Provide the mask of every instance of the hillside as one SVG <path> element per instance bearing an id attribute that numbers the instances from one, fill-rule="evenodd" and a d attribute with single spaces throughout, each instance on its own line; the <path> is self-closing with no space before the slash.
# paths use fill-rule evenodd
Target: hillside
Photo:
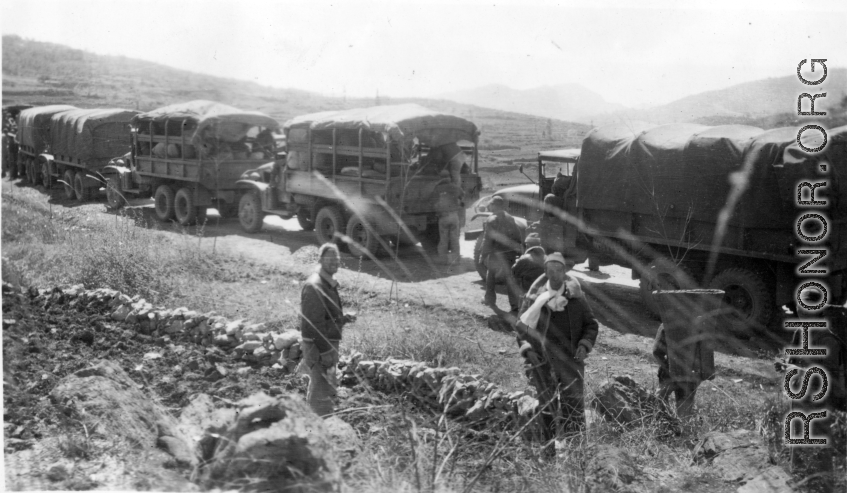
<path id="1" fill-rule="evenodd" d="M 65 103 L 87 108 L 100 107 L 121 107 L 149 110 L 169 104 L 195 99 L 210 99 L 245 109 L 262 111 L 282 122 L 294 116 L 312 112 L 396 103 L 414 102 L 435 110 L 448 112 L 473 120 L 480 128 L 481 167 L 504 171 L 516 161 L 533 161 L 539 150 L 579 146 L 582 138 L 591 127 L 584 124 L 508 112 L 445 100 L 406 98 L 402 99 L 342 98 L 327 97 L 304 90 L 268 87 L 247 81 L 209 76 L 125 57 L 98 55 L 60 45 L 24 39 L 18 36 L 3 36 L 3 104 L 20 103 L 42 104 Z"/>
<path id="2" fill-rule="evenodd" d="M 829 113 L 823 121 L 839 121 L 844 125 L 847 108 L 847 68 L 829 68 L 827 79 L 822 86 L 803 86 L 794 75 L 742 83 L 724 89 L 706 92 L 686 97 L 661 106 L 637 110 L 632 109 L 603 114 L 600 110 L 589 119 L 580 119 L 585 122 L 593 120 L 595 124 L 637 120 L 657 123 L 696 122 L 711 124 L 742 123 L 769 126 L 794 125 L 796 120 L 796 105 L 798 94 L 805 92 L 814 93 L 827 92 L 826 99 L 817 99 L 815 110 Z M 808 102 L 803 108 L 808 111 Z"/>
<path id="3" fill-rule="evenodd" d="M 495 84 L 473 89 L 442 94 L 443 98 L 459 102 L 503 110 L 565 120 L 576 120 L 583 119 L 597 113 L 605 113 L 623 110 L 624 105 L 606 102 L 601 95 L 578 84 L 563 84 L 551 86 L 545 86 L 524 90 L 518 90 Z"/>

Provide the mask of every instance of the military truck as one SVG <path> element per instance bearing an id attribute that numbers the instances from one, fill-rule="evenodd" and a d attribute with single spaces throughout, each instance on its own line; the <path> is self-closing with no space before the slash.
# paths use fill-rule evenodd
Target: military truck
<path id="1" fill-rule="evenodd" d="M 68 105 L 50 105 L 30 108 L 19 112 L 17 122 L 17 131 L 15 135 L 15 142 L 17 146 L 17 174 L 25 176 L 28 183 L 35 184 L 39 183 L 41 171 L 37 164 L 38 156 L 44 152 L 49 152 L 51 141 L 51 120 L 53 116 L 59 113 L 79 108 Z"/>
<path id="2" fill-rule="evenodd" d="M 65 197 L 70 200 L 88 201 L 105 186 L 105 179 L 100 173 L 113 157 L 121 155 L 129 151 L 131 142 L 130 121 L 139 111 L 116 109 L 75 109 L 55 113 L 50 120 L 49 146 L 46 151 L 37 156 L 34 168 L 38 171 L 37 175 L 46 189 L 61 181 L 63 185 Z"/>
<path id="3" fill-rule="evenodd" d="M 107 201 L 112 208 L 120 208 L 128 197 L 154 197 L 156 217 L 161 221 L 177 220 L 182 226 L 204 222 L 208 207 L 215 207 L 223 217 L 234 217 L 237 213 L 238 187 L 235 183 L 244 172 L 262 163 L 272 162 L 277 159 L 276 140 L 273 132 L 279 128 L 278 122 L 269 116 L 259 112 L 242 110 L 215 102 L 198 100 L 167 106 L 134 116 L 131 121 L 132 151 L 106 167 L 104 173 L 107 183 Z"/>
<path id="4" fill-rule="evenodd" d="M 434 251 L 438 237 L 437 216 L 434 191 L 438 185 L 459 178 L 467 204 L 478 198 L 481 182 L 477 172 L 478 162 L 477 144 L 479 132 L 475 124 L 462 118 L 430 110 L 415 104 L 406 104 L 310 114 L 290 119 L 284 126 L 287 145 L 287 160 L 246 174 L 238 183 L 241 188 L 239 218 L 245 231 L 256 232 L 261 229 L 264 215 L 272 214 L 287 218 L 296 216 L 303 230 L 314 230 L 319 243 L 338 241 L 345 235 L 354 241 L 348 245 L 354 255 L 375 255 L 381 251 L 389 251 L 399 244 L 413 244 L 420 240 L 427 250 Z M 467 160 L 461 142 L 471 143 L 472 155 Z M 447 161 L 453 162 L 455 175 L 452 179 Z"/>
<path id="5" fill-rule="evenodd" d="M 690 124 L 656 126 L 613 125 L 594 129 L 584 139 L 574 175 L 565 194 L 563 211 L 549 220 L 542 219 L 542 240 L 547 249 L 564 250 L 582 259 L 591 254 L 603 264 L 614 263 L 632 268 L 634 278 L 640 278 L 643 301 L 649 307 L 655 306 L 650 293 L 656 288 L 680 288 L 699 285 L 726 291 L 724 301 L 734 314 L 728 320 L 733 328 L 762 328 L 772 319 L 779 306 L 794 304 L 799 241 L 795 230 L 800 211 L 795 204 L 798 183 L 819 177 L 829 182 L 826 190 L 818 189 L 815 196 L 829 199 L 828 272 L 829 302 L 842 304 L 847 296 L 847 194 L 843 169 L 847 166 L 847 126 L 828 131 L 829 146 L 817 156 L 804 153 L 797 144 L 797 128 L 782 128 L 765 131 L 754 127 L 734 125 L 712 127 Z M 828 173 L 821 174 L 818 164 L 831 162 Z M 820 144 L 805 143 L 811 149 Z"/>

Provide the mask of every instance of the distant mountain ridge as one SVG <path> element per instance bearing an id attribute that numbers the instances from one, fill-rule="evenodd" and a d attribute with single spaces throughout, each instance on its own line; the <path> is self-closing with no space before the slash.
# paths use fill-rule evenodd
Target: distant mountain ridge
<path id="1" fill-rule="evenodd" d="M 702 122 L 706 123 L 724 120 L 750 120 L 759 119 L 776 114 L 796 114 L 798 95 L 805 92 L 811 94 L 826 93 L 826 98 L 818 98 L 815 103 L 815 111 L 827 111 L 830 117 L 847 110 L 847 68 L 828 68 L 827 79 L 819 86 L 805 86 L 797 79 L 796 75 L 758 80 L 734 85 L 723 89 L 709 91 L 685 97 L 667 104 L 645 109 L 627 109 L 612 113 L 598 113 L 579 120 L 585 122 L 592 121 L 596 124 L 636 120 L 657 123 L 692 122 Z M 807 101 L 803 107 L 804 111 L 810 110 Z"/>
<path id="2" fill-rule="evenodd" d="M 500 84 L 492 84 L 468 90 L 455 91 L 439 95 L 439 97 L 463 103 L 513 112 L 517 112 L 570 121 L 579 120 L 597 113 L 606 113 L 622 110 L 627 108 L 620 104 L 607 102 L 601 95 L 578 84 L 562 84 L 523 90 L 514 89 Z"/>

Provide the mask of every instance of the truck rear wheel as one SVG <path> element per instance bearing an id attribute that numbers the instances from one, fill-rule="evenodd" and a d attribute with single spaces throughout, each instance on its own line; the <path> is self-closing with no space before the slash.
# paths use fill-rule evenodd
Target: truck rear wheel
<path id="1" fill-rule="evenodd" d="M 52 189 L 53 182 L 52 177 L 49 170 L 49 165 L 47 162 L 43 162 L 41 167 L 41 171 L 42 185 L 48 190 Z"/>
<path id="2" fill-rule="evenodd" d="M 75 173 L 69 169 L 64 172 L 63 177 L 63 185 L 64 195 L 67 200 L 72 200 L 75 198 L 74 183 Z"/>
<path id="3" fill-rule="evenodd" d="M 74 177 L 74 188 L 76 199 L 81 202 L 89 201 L 91 197 L 91 189 L 85 186 L 85 172 L 77 172 Z"/>
<path id="4" fill-rule="evenodd" d="M 106 189 L 106 193 L 107 203 L 110 208 L 116 210 L 121 208 L 126 202 L 122 192 L 119 176 L 110 176 L 107 178 Z"/>
<path id="5" fill-rule="evenodd" d="M 649 264 L 642 275 L 639 286 L 640 295 L 643 303 L 651 314 L 659 316 L 660 312 L 659 307 L 652 295 L 652 291 L 657 290 L 667 290 L 692 289 L 697 286 L 692 277 L 685 267 L 665 258 L 660 258 L 654 260 Z"/>
<path id="6" fill-rule="evenodd" d="M 197 213 L 197 207 L 195 203 L 192 191 L 184 187 L 178 190 L 174 197 L 174 215 L 181 226 L 188 226 L 192 224 L 196 221 Z"/>
<path id="7" fill-rule="evenodd" d="M 156 190 L 154 198 L 155 204 L 155 212 L 158 219 L 162 222 L 166 222 L 174 219 L 175 213 L 174 209 L 175 195 L 173 189 L 168 185 L 162 184 Z"/>
<path id="8" fill-rule="evenodd" d="M 473 258 L 476 269 L 483 281 L 485 281 L 487 276 L 487 268 L 485 265 L 484 261 L 481 257 L 484 235 L 480 234 L 477 238 L 474 247 Z"/>
<path id="9" fill-rule="evenodd" d="M 309 210 L 305 208 L 301 208 L 297 214 L 297 219 L 299 224 L 303 231 L 310 232 L 315 229 L 315 225 L 311 218 L 311 214 Z"/>
<path id="10" fill-rule="evenodd" d="M 724 319 L 734 333 L 749 337 L 755 331 L 766 327 L 774 311 L 774 301 L 765 281 L 758 273 L 744 268 L 734 267 L 729 267 L 718 273 L 711 281 L 709 288 L 724 290 L 723 305 L 731 311 Z"/>
<path id="11" fill-rule="evenodd" d="M 317 214 L 315 222 L 315 232 L 317 240 L 321 244 L 330 242 L 339 243 L 339 239 L 337 239 L 335 233 L 344 234 L 344 223 L 341 213 L 336 206 L 324 206 Z"/>
<path id="12" fill-rule="evenodd" d="M 359 245 L 350 242 L 349 249 L 351 254 L 356 257 L 376 256 L 380 247 L 378 235 L 373 230 L 369 230 L 362 219 L 355 215 L 350 218 L 347 224 L 346 231 L 347 236 Z"/>
<path id="13" fill-rule="evenodd" d="M 249 233 L 258 233 L 262 228 L 264 216 L 261 205 L 261 199 L 257 190 L 252 190 L 242 196 L 239 202 L 239 210 L 238 217 L 241 225 L 244 230 Z"/>

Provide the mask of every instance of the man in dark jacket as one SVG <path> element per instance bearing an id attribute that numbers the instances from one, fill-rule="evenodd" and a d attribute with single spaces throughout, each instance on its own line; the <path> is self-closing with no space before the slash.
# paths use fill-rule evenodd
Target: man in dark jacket
<path id="1" fill-rule="evenodd" d="M 564 430 L 568 432 L 579 432 L 585 427 L 584 400 L 584 362 L 596 341 L 599 325 L 577 279 L 566 275 L 574 263 L 557 252 L 547 256 L 545 262 L 545 275 L 537 279 L 530 289 L 524 301 L 516 327 L 522 355 L 530 361 L 534 359 L 540 361 L 540 367 L 533 369 L 545 383 L 534 382 L 538 388 L 539 399 L 544 407 L 554 407 L 557 396 L 561 406 Z M 545 414 L 543 418 L 548 429 L 555 425 L 553 417 Z"/>
<path id="2" fill-rule="evenodd" d="M 532 285 L 539 277 L 545 273 L 545 252 L 542 246 L 534 246 L 527 249 L 525 253 L 516 261 L 512 268 L 512 274 L 521 290 L 519 296 L 524 296 L 529 290 Z"/>
<path id="3" fill-rule="evenodd" d="M 505 212 L 505 200 L 499 196 L 495 196 L 489 205 L 492 215 L 487 219 L 484 230 L 484 236 L 481 251 L 481 257 L 485 262 L 487 268 L 485 297 L 484 302 L 489 305 L 496 305 L 496 294 L 495 289 L 497 281 L 506 281 L 511 311 L 516 312 L 519 306 L 518 290 L 511 272 L 511 268 L 517 258 L 522 252 L 523 232 L 513 216 Z"/>
<path id="4" fill-rule="evenodd" d="M 340 262 L 340 255 L 336 245 L 327 242 L 319 249 L 320 268 L 308 277 L 301 290 L 301 326 L 303 358 L 310 377 L 307 400 L 315 413 L 322 416 L 332 413 L 337 383 L 336 371 L 339 355 L 338 351 L 344 325 L 355 320 L 354 316 L 343 314 L 338 289 L 338 283 L 333 277 L 338 270 Z"/>

